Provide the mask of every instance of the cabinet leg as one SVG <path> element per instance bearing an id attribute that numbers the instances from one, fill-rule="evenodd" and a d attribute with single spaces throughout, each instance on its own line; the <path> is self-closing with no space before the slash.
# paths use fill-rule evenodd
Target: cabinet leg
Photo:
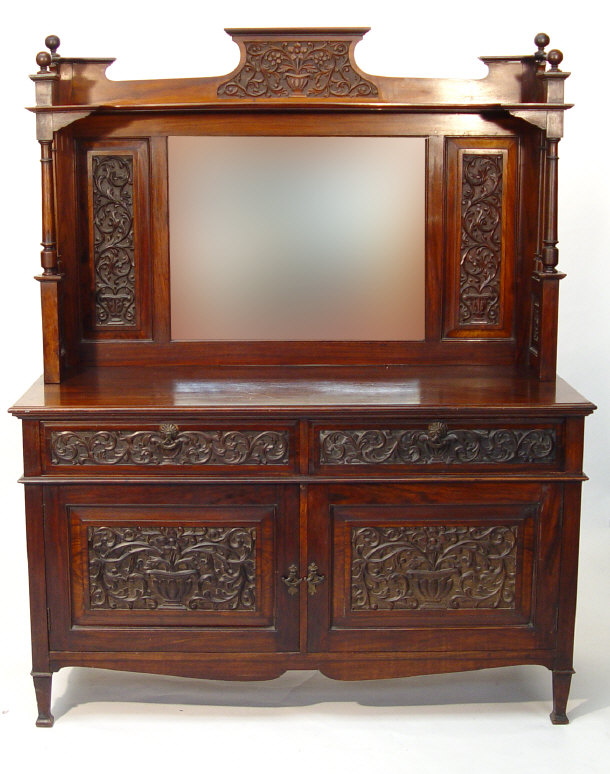
<path id="1" fill-rule="evenodd" d="M 52 684 L 52 674 L 44 673 L 32 673 L 38 709 L 38 716 L 36 723 L 36 727 L 52 727 L 54 722 L 54 718 L 50 711 Z"/>
<path id="2" fill-rule="evenodd" d="M 574 670 L 553 670 L 552 685 L 553 683 L 553 710 L 550 716 L 551 722 L 555 725 L 559 725 L 568 724 L 569 722 L 566 712 L 567 703 L 570 689 L 571 680 Z"/>

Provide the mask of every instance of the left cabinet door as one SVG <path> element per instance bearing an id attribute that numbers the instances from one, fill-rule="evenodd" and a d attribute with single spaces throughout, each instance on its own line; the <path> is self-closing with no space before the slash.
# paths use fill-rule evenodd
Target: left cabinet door
<path id="1" fill-rule="evenodd" d="M 221 484 L 139 485 L 104 484 L 85 486 L 53 486 L 45 489 L 45 532 L 51 651 L 90 651 L 273 652 L 298 650 L 299 604 L 280 579 L 288 566 L 298 562 L 298 494 L 294 487 L 278 485 L 225 485 Z"/>

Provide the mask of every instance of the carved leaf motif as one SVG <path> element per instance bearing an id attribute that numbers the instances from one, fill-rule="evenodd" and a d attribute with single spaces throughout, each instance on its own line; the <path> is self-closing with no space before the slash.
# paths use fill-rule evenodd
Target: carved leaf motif
<path id="1" fill-rule="evenodd" d="M 501 243 L 502 227 L 503 158 L 501 154 L 464 154 L 462 164 L 461 237 L 460 260 L 459 326 L 498 325 L 499 313 L 502 249 Z"/>
<path id="2" fill-rule="evenodd" d="M 555 459 L 556 439 L 555 430 L 551 428 L 526 430 L 516 429 L 458 429 L 449 431 L 443 423 L 434 423 L 426 430 L 329 430 L 320 432 L 320 463 L 328 465 L 389 464 L 418 464 L 441 463 L 447 464 L 482 463 L 550 463 Z"/>
<path id="3" fill-rule="evenodd" d="M 95 299 L 95 323 L 98 327 L 133 326 L 136 322 L 134 236 L 133 217 L 133 157 L 126 155 L 92 155 L 92 181 L 93 262 Z"/>
<path id="4" fill-rule="evenodd" d="M 91 609 L 161 609 L 227 611 L 256 609 L 255 586 L 255 553 L 256 527 L 162 527 L 144 526 L 122 527 L 95 526 L 87 528 L 88 542 L 89 595 Z"/>
<path id="5" fill-rule="evenodd" d="M 351 567 L 352 583 L 351 606 L 352 611 L 371 610 L 480 609 L 514 609 L 518 530 L 518 526 L 428 526 L 363 527 L 351 528 L 352 552 Z"/>
<path id="6" fill-rule="evenodd" d="M 175 425 L 167 424 L 160 427 L 159 431 L 108 430 L 104 431 L 55 431 L 51 433 L 51 464 L 58 465 L 212 465 L 218 464 L 235 465 L 282 465 L 288 463 L 288 433 L 272 431 L 179 431 Z"/>
<path id="7" fill-rule="evenodd" d="M 350 40 L 342 41 L 315 41 L 245 42 L 246 60 L 240 71 L 231 79 L 220 85 L 217 92 L 219 97 L 234 98 L 279 97 L 349 97 L 378 96 L 377 87 L 357 73 L 350 62 L 349 53 Z"/>

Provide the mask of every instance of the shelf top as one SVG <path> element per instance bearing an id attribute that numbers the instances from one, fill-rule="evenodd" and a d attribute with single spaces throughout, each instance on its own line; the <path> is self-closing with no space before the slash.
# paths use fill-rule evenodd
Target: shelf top
<path id="1" fill-rule="evenodd" d="M 65 417 L 96 414 L 136 416 L 159 412 L 174 414 L 182 412 L 226 414 L 264 414 L 269 411 L 307 415 L 339 413 L 343 410 L 374 414 L 404 412 L 415 415 L 433 412 L 472 414 L 489 413 L 524 416 L 542 413 L 586 415 L 596 408 L 560 378 L 553 382 L 541 382 L 532 374 L 517 373 L 513 369 L 481 366 L 471 367 L 389 367 L 381 369 L 366 367 L 327 368 L 323 367 L 266 368 L 262 371 L 249 368 L 205 369 L 189 366 L 158 370 L 152 367 L 106 367 L 86 370 L 67 378 L 61 384 L 44 384 L 41 377 L 9 411 L 19 417 Z"/>

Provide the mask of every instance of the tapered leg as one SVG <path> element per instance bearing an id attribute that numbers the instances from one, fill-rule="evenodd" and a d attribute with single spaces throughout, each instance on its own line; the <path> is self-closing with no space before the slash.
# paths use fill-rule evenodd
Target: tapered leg
<path id="1" fill-rule="evenodd" d="M 42 673 L 32 673 L 38 708 L 38 716 L 36 723 L 36 727 L 52 727 L 54 722 L 54 718 L 50 711 L 52 684 L 52 674 Z"/>
<path id="2" fill-rule="evenodd" d="M 556 725 L 568 724 L 569 720 L 566 714 L 566 710 L 572 676 L 575 670 L 553 670 L 553 711 L 550 715 L 551 722 Z"/>

